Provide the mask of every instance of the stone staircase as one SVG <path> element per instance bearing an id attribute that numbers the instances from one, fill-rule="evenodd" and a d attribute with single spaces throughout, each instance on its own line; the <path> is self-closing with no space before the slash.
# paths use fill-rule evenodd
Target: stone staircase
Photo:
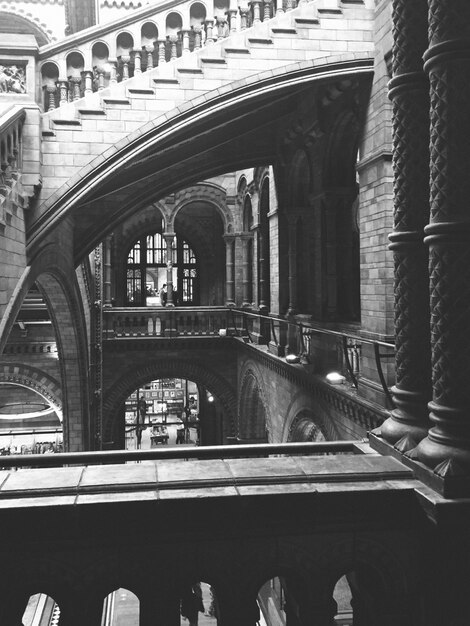
<path id="1" fill-rule="evenodd" d="M 42 185 L 41 200 L 45 200 L 95 157 L 143 125 L 182 104 L 241 79 L 302 61 L 310 61 L 344 53 L 361 54 L 368 58 L 372 52 L 373 10 L 355 1 L 341 3 L 337 0 L 317 0 L 310 2 L 304 1 L 296 8 L 263 22 L 255 23 L 250 29 L 233 33 L 225 39 L 207 43 L 204 47 L 102 90 L 42 114 Z"/>

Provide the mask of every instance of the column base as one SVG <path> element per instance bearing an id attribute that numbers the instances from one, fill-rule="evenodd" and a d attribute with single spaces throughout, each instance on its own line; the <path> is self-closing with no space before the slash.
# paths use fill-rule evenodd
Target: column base
<path id="1" fill-rule="evenodd" d="M 453 468 L 458 469 L 456 463 L 443 461 L 440 468 L 436 467 L 437 471 L 424 464 L 418 457 L 418 448 L 423 447 L 428 438 L 423 439 L 421 443 L 416 447 L 410 447 L 414 445 L 410 440 L 405 437 L 394 445 L 390 444 L 381 437 L 380 432 L 380 427 L 368 433 L 369 443 L 372 449 L 385 456 L 392 456 L 404 465 L 412 470 L 416 478 L 446 498 L 455 498 L 470 497 L 470 474 L 453 474 Z"/>

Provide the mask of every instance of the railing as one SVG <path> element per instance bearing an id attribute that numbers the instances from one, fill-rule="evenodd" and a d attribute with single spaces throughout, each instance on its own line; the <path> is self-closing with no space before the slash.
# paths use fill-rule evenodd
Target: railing
<path id="1" fill-rule="evenodd" d="M 141 308 L 109 308 L 103 307 L 103 317 L 104 339 L 128 337 L 164 337 L 187 336 L 219 336 L 220 330 L 226 329 L 229 316 L 229 310 L 223 307 L 217 308 L 206 308 L 202 307 L 194 308 L 153 307 Z"/>
<path id="2" fill-rule="evenodd" d="M 315 326 L 311 324 L 295 320 L 263 315 L 239 309 L 230 309 L 231 323 L 237 335 L 249 342 L 272 344 L 279 355 L 287 355 L 287 361 L 296 362 L 304 361 L 310 363 L 315 354 L 315 348 L 312 344 L 316 335 L 335 340 L 337 350 L 340 356 L 337 363 L 338 367 L 355 388 L 358 389 L 362 348 L 365 344 L 371 346 L 374 356 L 376 370 L 389 408 L 394 408 L 394 403 L 386 381 L 381 360 L 394 358 L 394 345 L 386 342 L 368 339 L 354 334 L 336 331 Z"/>
<path id="3" fill-rule="evenodd" d="M 44 111 L 49 111 L 67 103 L 104 89 L 165 64 L 202 47 L 226 38 L 232 33 L 242 31 L 286 11 L 296 8 L 298 0 L 252 0 L 224 13 L 219 13 L 212 17 L 208 16 L 199 21 L 191 16 L 191 25 L 185 28 L 178 13 L 170 13 L 180 24 L 180 30 L 168 29 L 168 9 L 176 6 L 175 0 L 170 0 L 159 5 L 137 11 L 110 24 L 94 27 L 58 43 L 43 47 L 40 53 Z"/>
<path id="4" fill-rule="evenodd" d="M 14 105 L 5 111 L 0 118 L 0 208 L 4 199 L 9 193 L 19 177 L 22 164 L 22 129 L 26 113 L 22 107 Z M 0 213 L 0 220 L 3 218 Z"/>
<path id="5" fill-rule="evenodd" d="M 365 454 L 362 446 L 366 440 L 346 441 L 283 443 L 279 444 L 249 444 L 187 447 L 162 447 L 143 450 L 116 450 L 92 452 L 59 453 L 48 455 L 39 454 L 23 456 L 19 455 L 1 457 L 0 466 L 4 468 L 13 467 L 58 467 L 76 465 L 118 464 L 148 460 L 155 461 L 167 459 L 210 459 L 243 458 L 277 455 L 305 455 L 346 453 L 355 454 Z"/>

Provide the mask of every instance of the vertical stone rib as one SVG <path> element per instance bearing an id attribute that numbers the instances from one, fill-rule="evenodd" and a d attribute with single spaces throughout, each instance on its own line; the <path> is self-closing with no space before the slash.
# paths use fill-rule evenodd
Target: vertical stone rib
<path id="1" fill-rule="evenodd" d="M 470 216 L 468 204 L 470 196 L 470 117 L 468 111 L 470 96 L 470 3 L 466 0 L 429 0 L 429 31 L 430 47 L 425 56 L 425 68 L 429 75 L 431 99 L 430 156 L 430 178 L 431 220 L 425 230 L 429 253 L 433 401 L 430 403 L 432 428 L 417 449 L 418 458 L 432 468 L 445 461 L 442 472 L 450 471 L 454 474 L 470 472 Z"/>
<path id="2" fill-rule="evenodd" d="M 429 427 L 427 404 L 431 397 L 431 367 L 429 321 L 428 256 L 424 240 L 424 229 L 429 219 L 429 90 L 428 81 L 423 69 L 422 57 L 427 47 L 427 0 L 393 0 L 393 74 L 389 94 L 393 104 L 394 230 L 390 237 L 390 248 L 394 253 L 395 282 L 396 383 L 392 390 L 396 408 L 389 419 L 382 425 L 381 436 L 392 445 L 408 434 L 418 443 L 426 435 Z"/>

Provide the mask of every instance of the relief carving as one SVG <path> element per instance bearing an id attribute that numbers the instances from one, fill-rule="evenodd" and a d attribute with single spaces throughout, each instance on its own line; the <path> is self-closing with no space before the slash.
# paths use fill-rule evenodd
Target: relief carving
<path id="1" fill-rule="evenodd" d="M 13 65 L 8 66 L 6 65 L 0 65 L 0 93 L 13 93 L 22 94 L 26 93 L 26 77 L 24 68 Z"/>

